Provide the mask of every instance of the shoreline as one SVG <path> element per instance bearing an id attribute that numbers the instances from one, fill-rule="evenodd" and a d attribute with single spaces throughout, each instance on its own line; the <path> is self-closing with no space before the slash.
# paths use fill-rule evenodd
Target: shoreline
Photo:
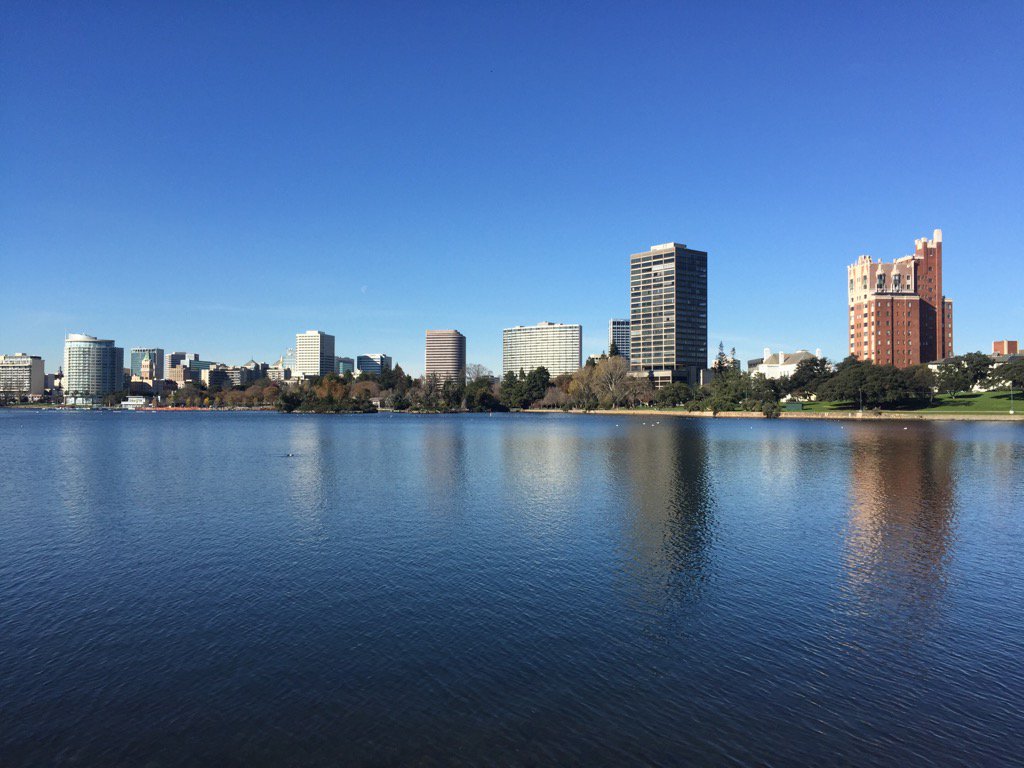
<path id="1" fill-rule="evenodd" d="M 783 411 L 776 418 L 788 420 L 848 420 L 866 422 L 893 421 L 978 421 L 1024 423 L 1024 413 L 940 413 L 884 411 L 833 411 L 829 412 Z M 474 413 L 467 411 L 435 412 L 379 410 L 375 412 L 329 412 L 301 411 L 287 412 L 268 407 L 247 407 L 215 408 L 193 407 L 158 408 L 146 407 L 134 409 L 104 408 L 73 408 L 20 404 L 7 407 L 13 410 L 24 410 L 137 413 L 258 412 L 305 415 L 398 414 L 422 416 L 455 415 Z M 722 411 L 716 415 L 708 411 L 693 411 L 654 409 L 623 409 L 570 410 L 552 409 L 526 409 L 503 413 L 622 416 L 646 416 L 715 419 L 748 419 L 771 420 L 758 411 Z"/>
<path id="2" fill-rule="evenodd" d="M 809 420 L 847 420 L 871 422 L 876 421 L 902 421 L 906 420 L 929 421 L 979 421 L 1016 422 L 1024 423 L 1024 413 L 1007 414 L 992 413 L 982 414 L 978 413 L 972 414 L 882 411 L 877 413 L 856 411 L 810 412 L 798 411 L 790 412 L 783 411 L 779 414 L 778 419 Z M 696 418 L 729 418 L 770 420 L 761 413 L 754 411 L 723 411 L 716 415 L 707 411 L 690 411 L 655 409 L 597 409 L 589 411 L 576 410 L 564 411 L 553 409 L 526 409 L 522 413 L 568 413 L 584 415 L 645 416 Z"/>

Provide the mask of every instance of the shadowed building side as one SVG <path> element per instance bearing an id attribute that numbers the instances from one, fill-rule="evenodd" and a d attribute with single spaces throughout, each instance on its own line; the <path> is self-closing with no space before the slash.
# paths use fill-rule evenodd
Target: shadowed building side
<path id="1" fill-rule="evenodd" d="M 657 388 L 679 381 L 695 386 L 700 385 L 701 375 L 707 364 L 707 253 L 676 243 L 652 246 L 648 251 L 630 255 L 630 335 L 629 356 L 632 375 L 649 377 Z"/>

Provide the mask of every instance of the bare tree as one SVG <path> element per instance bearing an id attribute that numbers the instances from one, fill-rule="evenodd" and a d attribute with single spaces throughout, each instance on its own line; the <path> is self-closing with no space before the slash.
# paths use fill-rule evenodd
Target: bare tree
<path id="1" fill-rule="evenodd" d="M 593 376 L 594 390 L 602 404 L 613 408 L 626 403 L 628 399 L 629 366 L 621 356 L 615 356 L 603 360 L 596 366 Z"/>
<path id="2" fill-rule="evenodd" d="M 471 382 L 483 377 L 489 377 L 493 375 L 491 370 L 479 363 L 472 363 L 466 366 L 466 381 Z"/>

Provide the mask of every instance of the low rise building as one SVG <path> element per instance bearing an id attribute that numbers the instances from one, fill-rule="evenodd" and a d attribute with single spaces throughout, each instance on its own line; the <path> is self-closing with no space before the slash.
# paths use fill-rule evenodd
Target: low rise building
<path id="1" fill-rule="evenodd" d="M 278 366 L 271 366 L 267 371 L 267 378 L 271 381 L 277 382 L 286 381 L 291 379 L 291 370 L 292 369 Z"/>
<path id="2" fill-rule="evenodd" d="M 231 388 L 233 384 L 231 377 L 226 366 L 217 365 L 206 369 L 201 372 L 201 382 L 211 391 L 217 391 Z"/>
<path id="3" fill-rule="evenodd" d="M 806 350 L 799 350 L 789 353 L 781 351 L 773 353 L 766 346 L 763 357 L 760 361 L 752 360 L 748 362 L 748 370 L 751 375 L 760 374 L 769 379 L 779 379 L 792 376 L 795 372 L 798 364 L 802 361 L 821 356 L 820 348 L 813 353 Z"/>
<path id="4" fill-rule="evenodd" d="M 199 380 L 199 376 L 190 368 L 186 366 L 171 366 L 167 372 L 167 379 L 174 382 L 180 387 L 184 387 L 186 383 Z"/>
<path id="5" fill-rule="evenodd" d="M 1000 340 L 992 342 L 992 355 L 1014 355 L 1018 353 L 1018 340 Z"/>
<path id="6" fill-rule="evenodd" d="M 269 365 L 264 362 L 258 362 L 252 359 L 241 366 L 249 372 L 249 380 L 252 382 L 258 381 L 264 378 L 268 377 Z"/>

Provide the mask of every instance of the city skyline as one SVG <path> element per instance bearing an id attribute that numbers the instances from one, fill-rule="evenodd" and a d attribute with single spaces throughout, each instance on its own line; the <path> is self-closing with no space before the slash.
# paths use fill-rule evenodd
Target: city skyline
<path id="1" fill-rule="evenodd" d="M 412 373 L 422 373 L 422 329 L 459 327 L 469 340 L 468 361 L 500 369 L 500 329 L 547 319 L 584 325 L 583 357 L 606 349 L 606 320 L 627 315 L 625 255 L 673 239 L 709 250 L 709 349 L 722 341 L 744 359 L 770 348 L 820 348 L 833 361 L 846 355 L 841 274 L 861 254 L 888 259 L 906 252 L 907 238 L 943 228 L 947 253 L 944 280 L 956 302 L 956 350 L 986 349 L 992 338 L 1020 336 L 1024 318 L 1013 280 L 981 281 L 974 266 L 982 258 L 993 274 L 1015 275 L 1024 190 L 1020 100 L 1008 98 L 1019 82 L 1014 5 L 971 10 L 956 5 L 857 11 L 842 8 L 650 9 L 640 15 L 616 7 L 499 10 L 488 20 L 442 5 L 407 17 L 388 8 L 302 9 L 283 22 L 272 9 L 244 14 L 246 35 L 224 40 L 217 32 L 243 20 L 229 9 L 115 9 L 6 5 L 0 19 L 12 33 L 0 60 L 5 109 L 0 119 L 0 205 L 6 214 L 0 250 L 8 290 L 0 309 L 0 350 L 60 359 L 65 332 L 116 338 L 121 345 L 200 350 L 205 359 L 273 361 L 299 328 L 325 328 L 345 354 L 383 348 Z M 627 43 L 651 39 L 670 28 L 690 29 L 685 67 L 666 48 L 637 59 Z M 372 42 L 385 32 L 403 45 L 384 62 Z M 504 31 L 505 53 L 478 44 L 493 28 Z M 150 291 L 138 291 L 137 272 L 143 266 L 158 278 Z M 922 35 L 957 46 L 906 45 Z M 671 173 L 688 184 L 654 183 Z M 418 120 L 390 119 L 410 107 Z M 204 54 L 182 63 L 182 47 Z"/>
<path id="2" fill-rule="evenodd" d="M 952 323 L 952 299 L 943 295 L 942 274 L 942 229 L 935 229 L 931 240 L 926 237 L 914 238 L 915 252 L 886 263 L 883 259 L 876 259 L 868 255 L 861 255 L 854 264 L 847 265 L 848 289 L 849 348 L 846 354 L 881 364 L 896 364 L 896 367 L 905 367 L 916 362 L 930 362 L 966 352 L 984 352 L 985 348 L 955 350 L 953 346 Z M 871 355 L 867 354 L 866 342 L 861 341 L 860 322 L 854 323 L 853 316 L 860 317 L 863 302 L 869 289 L 881 291 L 881 295 L 895 295 L 900 298 L 917 298 L 918 284 L 931 283 L 933 277 L 917 277 L 915 264 L 931 264 L 921 259 L 937 258 L 937 286 L 927 288 L 926 291 L 937 291 L 936 296 L 930 299 L 942 305 L 938 314 L 940 319 L 937 331 L 932 319 L 930 334 L 938 334 L 939 354 L 930 353 L 926 360 L 895 358 L 876 358 L 873 345 Z M 680 301 L 685 313 L 699 311 L 701 319 L 701 329 L 695 327 L 690 331 L 707 329 L 709 321 L 706 308 L 707 283 L 708 279 L 707 252 L 690 250 L 686 245 L 673 242 L 655 246 L 630 256 L 631 268 L 630 289 L 630 312 L 636 312 L 639 285 L 636 281 L 637 259 L 662 259 L 661 252 L 672 251 L 699 256 L 701 260 L 700 273 L 701 287 L 699 292 L 674 301 L 673 306 Z M 326 341 L 327 346 L 320 352 L 321 341 L 317 343 L 315 352 L 316 364 L 306 371 L 301 363 L 291 367 L 296 376 L 321 375 L 325 373 L 342 373 L 347 370 L 361 371 L 361 366 L 351 357 L 335 355 L 335 336 L 322 331 L 311 330 L 295 334 L 295 349 L 301 349 L 307 338 L 312 337 Z M 586 358 L 598 358 L 610 349 L 613 331 L 617 324 L 622 325 L 613 332 L 627 340 L 631 323 L 629 319 L 611 319 L 609 323 L 605 347 L 597 352 L 584 354 L 584 338 L 581 327 L 579 332 L 580 366 Z M 132 347 L 128 370 L 137 377 L 144 352 L 156 353 L 153 359 L 154 371 L 161 372 L 156 378 L 164 379 L 164 349 L 157 347 Z M 432 334 L 454 334 L 461 339 L 461 354 L 462 367 L 477 362 L 467 358 L 465 336 L 455 331 L 427 330 L 424 349 L 429 359 Z M 497 370 L 502 371 L 507 368 L 508 334 L 511 329 L 507 328 L 503 330 L 502 363 Z M 388 367 L 394 364 L 401 365 L 393 356 L 367 353 L 355 357 L 359 360 L 377 358 L 387 360 Z M 701 367 L 695 357 L 689 363 L 691 370 L 682 379 L 697 381 Z M 426 376 L 431 370 L 427 361 L 422 370 L 418 371 L 411 365 L 402 367 L 404 371 L 416 377 Z M 531 326 L 518 325 L 514 328 L 539 328 L 545 326 L 560 326 L 565 324 L 543 321 Z M 816 354 L 828 358 L 834 365 L 846 356 L 829 357 L 818 346 Z M 710 347 L 705 346 L 704 351 L 707 366 L 711 365 Z M 380 362 L 369 364 L 368 370 L 379 372 L 380 366 Z M 219 365 L 237 366 L 242 364 L 219 359 Z M 186 353 L 176 352 L 167 356 L 172 359 L 167 366 L 173 368 L 173 358 Z M 635 368 L 650 371 L 652 366 L 641 363 Z M 876 335 L 873 315 L 871 321 L 871 337 Z M 627 360 L 631 344 L 627 341 L 625 345 Z M 65 333 L 65 338 L 82 334 Z M 742 359 L 742 355 L 736 353 L 735 359 Z M 250 357 L 248 362 L 255 362 L 255 357 Z M 286 359 L 282 356 L 278 360 L 283 363 Z M 289 349 L 288 354 L 294 354 L 294 349 Z M 638 326 L 634 333 L 641 333 Z M 992 341 L 993 349 L 998 342 Z M 656 372 L 653 379 L 659 380 Z M 885 345 L 885 338 L 879 343 Z M 868 316 L 864 309 L 864 319 Z M 710 345 L 710 335 L 706 343 Z M 927 267 L 928 274 L 933 270 Z M 57 372 L 55 368 L 48 373 Z M 209 367 L 208 361 L 203 367 Z M 699 298 L 699 303 L 692 303 Z"/>

